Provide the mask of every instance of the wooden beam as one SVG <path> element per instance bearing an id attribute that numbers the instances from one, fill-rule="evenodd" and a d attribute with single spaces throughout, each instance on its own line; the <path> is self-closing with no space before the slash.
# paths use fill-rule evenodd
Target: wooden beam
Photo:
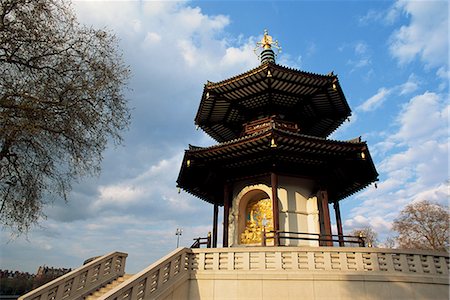
<path id="1" fill-rule="evenodd" d="M 228 247 L 228 242 L 229 222 L 230 201 L 230 185 L 227 183 L 225 183 L 224 188 L 224 207 L 223 228 L 223 247 Z"/>
<path id="2" fill-rule="evenodd" d="M 218 220 L 218 204 L 215 203 L 214 205 L 213 216 L 213 227 L 212 244 L 212 248 L 217 248 L 217 238 Z"/>
<path id="3" fill-rule="evenodd" d="M 279 230 L 279 218 L 278 197 L 278 175 L 272 171 L 271 176 L 271 180 L 272 196 L 272 200 L 273 220 L 273 227 L 275 232 L 276 232 L 274 240 L 274 245 L 277 246 L 279 245 L 279 239 L 277 238 L 278 234 L 277 233 Z"/>
<path id="4" fill-rule="evenodd" d="M 319 216 L 320 224 L 321 238 L 326 239 L 330 239 L 330 241 L 324 241 L 320 242 L 321 247 L 322 246 L 333 246 L 333 242 L 331 240 L 332 237 L 330 216 L 329 212 L 328 199 L 328 194 L 326 190 L 320 190 L 317 194 L 318 205 L 319 209 Z"/>
<path id="5" fill-rule="evenodd" d="M 337 201 L 334 202 L 334 207 L 336 219 L 337 227 L 338 234 L 339 246 L 343 247 L 344 246 L 343 233 L 342 223 L 340 211 L 339 202 Z"/>

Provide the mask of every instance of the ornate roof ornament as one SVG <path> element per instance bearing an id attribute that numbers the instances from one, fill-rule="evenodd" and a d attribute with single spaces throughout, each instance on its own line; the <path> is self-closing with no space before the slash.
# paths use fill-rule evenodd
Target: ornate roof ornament
<path id="1" fill-rule="evenodd" d="M 275 62 L 275 58 L 280 52 L 281 54 L 281 47 L 279 44 L 278 40 L 273 40 L 272 36 L 269 36 L 267 28 L 266 30 L 265 28 L 263 37 L 260 42 L 257 42 L 254 51 L 255 53 L 261 61 L 261 63 L 270 62 Z M 277 54 L 273 51 L 272 47 L 276 48 L 277 50 Z M 258 53 L 258 52 L 261 48 L 263 50 L 262 51 Z"/>

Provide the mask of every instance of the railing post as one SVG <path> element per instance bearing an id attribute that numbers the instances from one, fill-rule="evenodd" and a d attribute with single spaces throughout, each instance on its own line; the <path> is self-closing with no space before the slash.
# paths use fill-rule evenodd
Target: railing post
<path id="1" fill-rule="evenodd" d="M 360 233 L 358 238 L 360 247 L 365 247 L 365 241 L 363 236 L 362 233 Z"/>
<path id="2" fill-rule="evenodd" d="M 211 248 L 211 232 L 208 232 L 207 241 L 207 248 Z"/>
<path id="3" fill-rule="evenodd" d="M 39 300 L 47 300 L 48 298 L 48 292 L 43 293 L 40 297 Z"/>
<path id="4" fill-rule="evenodd" d="M 341 247 L 345 246 L 344 242 L 343 233 L 342 223 L 340 209 L 339 202 L 337 201 L 335 201 L 333 205 L 335 212 L 336 219 L 336 223 L 338 234 L 339 246 Z"/>
<path id="5" fill-rule="evenodd" d="M 319 190 L 317 194 L 318 205 L 319 211 L 319 217 L 320 227 L 321 239 L 323 236 L 323 241 L 318 245 L 325 246 L 333 246 L 333 242 L 330 240 L 332 239 L 331 234 L 332 234 L 328 203 L 328 194 L 326 190 Z"/>
<path id="6" fill-rule="evenodd" d="M 265 226 L 263 226 L 262 237 L 262 246 L 266 246 L 266 231 Z"/>
<path id="7" fill-rule="evenodd" d="M 63 298 L 64 290 L 65 283 L 63 281 L 63 284 L 59 285 L 57 288 L 56 292 L 55 299 L 61 299 Z"/>
<path id="8" fill-rule="evenodd" d="M 279 218 L 278 197 L 278 175 L 272 171 L 271 175 L 270 180 L 271 178 L 272 199 L 273 220 L 273 228 L 276 233 L 279 229 Z M 274 240 L 274 246 L 279 246 L 279 241 L 276 237 Z"/>
<path id="9" fill-rule="evenodd" d="M 165 263 L 160 266 L 159 267 L 157 279 L 156 288 L 159 289 L 161 288 L 164 283 L 165 271 L 165 270 L 167 263 Z"/>
<path id="10" fill-rule="evenodd" d="M 230 184 L 226 183 L 225 182 L 224 189 L 224 194 L 223 198 L 224 204 L 223 228 L 223 247 L 228 247 L 228 239 L 229 221 L 230 201 Z"/>
<path id="11" fill-rule="evenodd" d="M 280 234 L 279 230 L 275 230 L 277 231 L 274 231 L 274 246 L 279 246 L 280 244 Z"/>
<path id="12" fill-rule="evenodd" d="M 219 206 L 215 202 L 214 206 L 213 215 L 213 225 L 212 242 L 212 248 L 217 248 L 217 240 L 218 222 L 218 212 Z"/>

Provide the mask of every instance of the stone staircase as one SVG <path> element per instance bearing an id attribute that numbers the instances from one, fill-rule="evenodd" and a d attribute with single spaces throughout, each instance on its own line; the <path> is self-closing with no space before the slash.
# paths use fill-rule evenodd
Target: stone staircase
<path id="1" fill-rule="evenodd" d="M 128 254 L 116 251 L 86 262 L 82 266 L 47 283 L 39 287 L 20 297 L 19 300 L 71 300 L 78 300 L 83 299 L 95 291 L 121 277 L 125 275 L 125 265 Z"/>
<path id="2" fill-rule="evenodd" d="M 108 292 L 116 287 L 133 276 L 133 274 L 125 274 L 104 286 L 100 288 L 91 294 L 86 297 L 85 300 L 95 300 L 97 299 Z"/>

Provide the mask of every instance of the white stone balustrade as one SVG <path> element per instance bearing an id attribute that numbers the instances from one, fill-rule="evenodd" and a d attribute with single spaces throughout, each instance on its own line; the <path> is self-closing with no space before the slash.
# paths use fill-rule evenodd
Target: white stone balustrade
<path id="1" fill-rule="evenodd" d="M 179 299 L 202 300 L 211 300 L 230 299 L 237 300 L 258 299 L 262 300 L 281 299 L 352 299 L 373 300 L 449 299 L 449 257 L 447 253 L 428 251 L 370 248 L 324 247 L 265 247 L 237 248 L 221 249 L 193 249 L 190 260 L 190 279 L 188 284 L 172 295 L 158 299 L 167 300 Z M 180 293 L 184 289 L 184 297 L 176 298 Z"/>
<path id="2" fill-rule="evenodd" d="M 163 300 L 184 299 L 196 300 L 215 299 L 298 299 L 300 294 L 303 299 L 381 299 L 385 300 L 410 299 L 449 299 L 449 255 L 443 252 L 373 248 L 325 247 L 232 247 L 228 248 L 193 249 L 179 248 L 130 278 L 102 296 L 97 300 L 134 300 L 157 299 Z M 119 274 L 123 274 L 123 270 L 126 254 L 120 253 L 115 257 L 114 253 L 98 259 L 20 298 L 25 299 L 82 299 L 86 292 L 93 289 L 93 282 L 107 281 L 104 276 L 99 276 L 103 269 L 111 269 L 115 260 L 121 261 Z M 77 283 L 81 291 L 76 290 Z"/>
<path id="3" fill-rule="evenodd" d="M 81 267 L 70 272 L 20 297 L 19 300 L 58 300 L 63 299 L 65 300 L 80 299 L 94 291 L 98 288 L 108 283 L 121 276 L 125 273 L 125 263 L 127 254 L 120 252 L 114 252 L 105 255 L 94 260 Z"/>
<path id="4" fill-rule="evenodd" d="M 247 247 L 242 248 L 200 249 L 191 249 L 190 270 L 195 271 L 256 270 L 260 271 L 264 270 L 323 271 L 358 272 L 377 272 L 395 274 L 449 275 L 449 256 L 442 253 L 430 251 L 387 249 L 376 248 L 322 247 Z"/>
<path id="5" fill-rule="evenodd" d="M 176 290 L 179 284 L 186 283 L 189 278 L 188 261 L 191 254 L 191 249 L 183 248 L 179 248 L 169 254 L 135 275 L 115 288 L 115 289 L 101 296 L 98 300 L 122 300 L 129 299 L 135 300 L 164 298 L 164 293 L 171 293 Z"/>

